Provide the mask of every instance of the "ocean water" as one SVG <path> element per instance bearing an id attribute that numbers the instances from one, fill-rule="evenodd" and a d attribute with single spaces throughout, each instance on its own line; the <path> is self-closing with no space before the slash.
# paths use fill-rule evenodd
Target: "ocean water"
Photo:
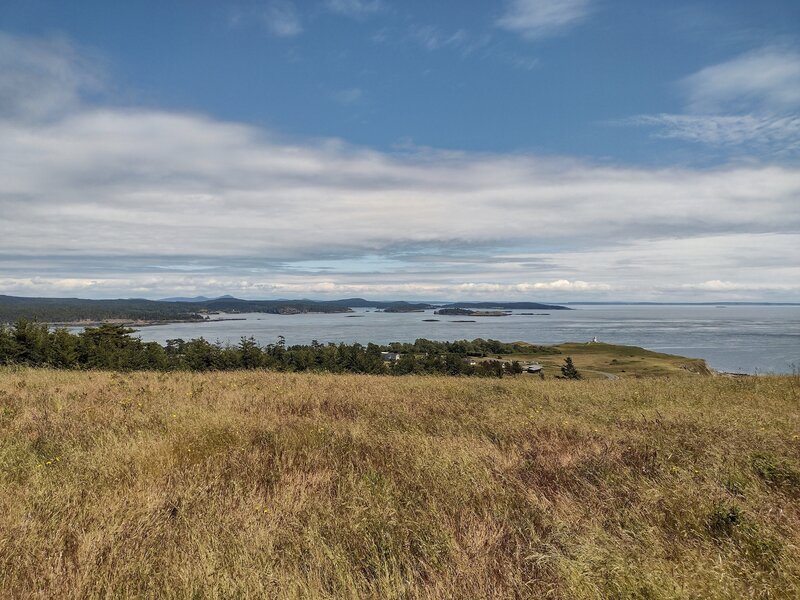
<path id="1" fill-rule="evenodd" d="M 652 350 L 705 359 L 711 367 L 721 371 L 745 373 L 791 373 L 800 370 L 800 306 L 749 306 L 621 305 L 579 306 L 567 311 L 524 310 L 505 317 L 451 317 L 434 315 L 432 310 L 421 313 L 386 313 L 368 309 L 356 309 L 355 313 L 335 314 L 275 315 L 258 313 L 219 316 L 244 320 L 220 320 L 201 323 L 181 323 L 142 327 L 137 333 L 143 340 L 163 343 L 174 338 L 193 339 L 201 336 L 210 341 L 235 344 L 243 337 L 253 337 L 262 344 L 274 343 L 281 334 L 288 344 L 306 344 L 311 342 L 386 343 L 393 341 L 411 342 L 420 337 L 439 341 L 481 338 L 549 344 L 571 341 L 588 341 L 595 337 L 604 342 L 639 346 Z M 469 318 L 475 322 L 456 322 Z M 439 319 L 435 323 L 424 319 Z"/>

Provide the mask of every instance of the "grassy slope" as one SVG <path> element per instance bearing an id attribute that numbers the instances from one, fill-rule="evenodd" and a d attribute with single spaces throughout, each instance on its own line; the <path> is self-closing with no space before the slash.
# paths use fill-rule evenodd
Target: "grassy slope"
<path id="1" fill-rule="evenodd" d="M 303 597 L 536 598 L 797 598 L 800 594 L 800 381 L 795 377 L 642 379 L 572 382 L 524 377 L 500 380 L 279 374 L 254 372 L 215 374 L 89 373 L 25 370 L 0 372 L 0 596 Z"/>
<path id="2" fill-rule="evenodd" d="M 617 377 L 664 376 L 685 376 L 708 375 L 710 371 L 703 360 L 650 351 L 639 347 L 607 344 L 603 343 L 565 343 L 549 347 L 559 353 L 541 353 L 505 355 L 505 359 L 526 362 L 535 362 L 543 365 L 546 376 L 560 376 L 560 368 L 566 356 L 571 356 L 576 367 L 585 379 Z"/>

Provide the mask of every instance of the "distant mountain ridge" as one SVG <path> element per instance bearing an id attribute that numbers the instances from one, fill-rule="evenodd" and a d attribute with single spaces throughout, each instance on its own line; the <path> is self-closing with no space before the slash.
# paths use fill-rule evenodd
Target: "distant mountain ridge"
<path id="1" fill-rule="evenodd" d="M 156 300 L 159 302 L 187 302 L 192 303 L 205 302 L 213 300 L 226 299 L 236 299 L 230 295 L 226 295 L 215 297 L 208 297 L 200 295 L 202 296 L 188 297 L 173 297 L 163 298 Z"/>
<path id="2" fill-rule="evenodd" d="M 177 297 L 161 298 L 156 301 L 163 302 L 202 302 L 217 298 L 211 298 L 204 296 L 196 296 L 194 297 Z"/>

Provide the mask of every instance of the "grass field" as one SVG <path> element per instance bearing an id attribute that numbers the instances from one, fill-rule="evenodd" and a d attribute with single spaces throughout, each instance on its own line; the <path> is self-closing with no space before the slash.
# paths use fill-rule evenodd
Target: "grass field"
<path id="1" fill-rule="evenodd" d="M 238 372 L 197 374 L 73 372 L 0 369 L 0 597 L 303 598 L 731 598 L 800 598 L 800 379 L 796 377 L 691 377 L 566 381 L 521 377 L 503 380 Z"/>
<path id="2" fill-rule="evenodd" d="M 585 379 L 606 379 L 661 376 L 694 376 L 711 374 L 704 360 L 656 352 L 633 346 L 613 345 L 600 342 L 589 343 L 566 343 L 550 346 L 535 346 L 538 352 L 503 355 L 502 359 L 537 363 L 543 365 L 545 375 L 551 377 L 559 376 L 561 367 L 566 356 L 571 356 L 577 369 Z"/>

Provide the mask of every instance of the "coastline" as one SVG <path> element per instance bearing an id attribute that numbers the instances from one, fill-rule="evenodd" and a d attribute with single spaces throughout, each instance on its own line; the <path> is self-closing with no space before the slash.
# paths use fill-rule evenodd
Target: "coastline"
<path id="1" fill-rule="evenodd" d="M 176 324 L 201 324 L 232 321 L 248 321 L 247 317 L 225 317 L 211 319 L 207 318 L 185 319 L 147 320 L 115 319 L 86 320 L 51 322 L 45 322 L 48 326 L 56 328 L 89 327 L 97 327 L 105 324 L 114 325 L 120 325 L 137 328 Z M 362 316 L 347 314 L 354 312 L 351 310 L 347 311 L 315 311 L 293 312 L 264 312 L 259 314 L 276 314 L 282 316 L 292 316 L 308 314 L 343 314 L 347 316 Z M 220 313 L 223 314 L 238 314 L 236 313 Z"/>
<path id="2" fill-rule="evenodd" d="M 90 320 L 85 320 L 58 322 L 47 322 L 46 324 L 51 327 L 56 328 L 92 327 L 98 327 L 104 325 L 119 325 L 137 328 L 175 324 L 200 324 L 212 322 L 229 321 L 243 321 L 248 319 L 243 318 L 202 319 L 182 319 L 160 320 L 138 320 L 116 319 Z"/>

